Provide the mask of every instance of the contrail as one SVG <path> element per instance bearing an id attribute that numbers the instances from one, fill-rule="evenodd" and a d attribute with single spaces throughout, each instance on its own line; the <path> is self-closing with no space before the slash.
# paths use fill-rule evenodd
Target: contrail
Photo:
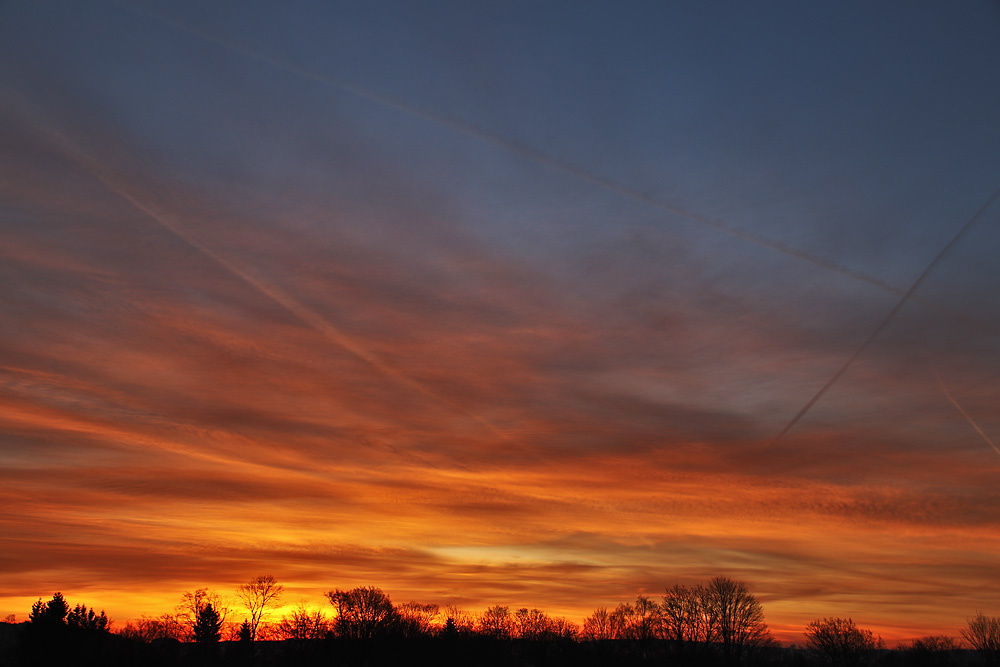
<path id="1" fill-rule="evenodd" d="M 754 233 L 734 227 L 725 222 L 705 216 L 599 176 L 580 167 L 551 156 L 542 151 L 500 135 L 489 132 L 461 120 L 419 109 L 392 98 L 304 69 L 253 50 L 177 20 L 112 0 L 106 0 L 122 10 L 133 12 L 252 59 L 303 78 L 343 91 L 474 138 L 552 170 L 606 190 L 651 206 L 673 215 L 846 276 L 893 294 L 902 295 L 903 291 L 873 276 L 848 268 L 816 255 Z"/>
<path id="2" fill-rule="evenodd" d="M 935 374 L 939 382 L 940 387 L 943 393 L 954 406 L 973 427 L 979 434 L 993 449 L 1000 456 L 1000 448 L 996 445 L 952 396 L 948 391 L 936 369 Z"/>
<path id="3" fill-rule="evenodd" d="M 478 415 L 472 414 L 386 363 L 352 338 L 328 322 L 318 313 L 300 302 L 280 287 L 261 280 L 237 262 L 226 257 L 191 234 L 179 218 L 138 196 L 124 179 L 89 155 L 81 146 L 49 125 L 37 120 L 42 117 L 36 106 L 22 94 L 6 86 L 6 94 L 18 101 L 19 115 L 51 144 L 58 147 L 64 155 L 98 179 L 104 186 L 155 222 L 212 260 L 221 267 L 282 307 L 330 341 L 368 364 L 397 383 L 426 397 L 456 413 L 480 423 L 500 437 L 506 437 L 495 425 Z"/>
<path id="4" fill-rule="evenodd" d="M 774 440 L 780 440 L 813 406 L 837 381 L 857 359 L 868 346 L 891 321 L 919 287 L 932 270 L 945 256 L 949 251 L 994 202 L 1000 194 L 1000 189 L 997 189 L 986 202 L 965 224 L 933 259 L 888 314 L 862 344 L 823 387 L 815 394 L 793 418 Z"/>
<path id="5" fill-rule="evenodd" d="M 504 151 L 581 181 L 634 200 L 687 220 L 859 281 L 896 296 L 905 296 L 904 290 L 866 273 L 848 268 L 827 259 L 752 232 L 735 227 L 724 221 L 705 216 L 592 173 L 579 166 L 559 159 L 539 150 L 503 136 L 486 131 L 462 120 L 421 110 L 392 98 L 293 65 L 258 52 L 172 18 L 113 0 L 105 0 L 120 9 L 140 15 L 277 69 L 286 71 L 299 77 L 331 87 L 490 144 Z M 910 299 L 981 330 L 998 333 L 995 327 L 911 294 Z"/>

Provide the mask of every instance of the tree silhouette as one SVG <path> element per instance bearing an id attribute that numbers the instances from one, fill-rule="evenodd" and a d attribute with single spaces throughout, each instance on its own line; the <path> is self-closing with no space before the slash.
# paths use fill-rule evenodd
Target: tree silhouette
<path id="1" fill-rule="evenodd" d="M 536 641 L 553 638 L 557 633 L 554 621 L 544 612 L 536 608 L 519 608 L 514 614 L 513 621 L 514 633 L 518 638 Z"/>
<path id="2" fill-rule="evenodd" d="M 37 626 L 53 627 L 66 625 L 66 618 L 69 613 L 69 606 L 61 592 L 56 592 L 50 601 L 46 603 L 40 599 L 32 605 L 31 611 L 29 613 L 29 622 Z"/>
<path id="3" fill-rule="evenodd" d="M 580 627 L 575 622 L 571 621 L 564 617 L 549 617 L 549 619 L 554 636 L 563 639 L 576 640 L 580 634 Z"/>
<path id="4" fill-rule="evenodd" d="M 664 637 L 679 644 L 705 643 L 710 640 L 710 620 L 706 603 L 707 598 L 705 588 L 700 585 L 690 588 L 680 585 L 676 585 L 665 591 L 661 608 Z"/>
<path id="5" fill-rule="evenodd" d="M 187 627 L 189 638 L 193 638 L 194 628 L 201 610 L 207 605 L 211 605 L 220 618 L 220 622 L 224 623 L 229 611 L 228 606 L 218 593 L 213 592 L 206 588 L 201 588 L 191 592 L 185 592 L 182 597 L 181 602 L 177 607 L 176 620 Z"/>
<path id="6" fill-rule="evenodd" d="M 943 667 L 952 662 L 954 654 L 960 649 L 960 644 L 951 636 L 926 636 L 914 640 L 907 650 L 910 658 L 909 662 L 916 667 Z"/>
<path id="7" fill-rule="evenodd" d="M 831 665 L 838 667 L 852 667 L 863 664 L 871 658 L 875 650 L 883 646 L 881 639 L 875 637 L 871 631 L 858 628 L 852 619 L 832 618 L 825 618 L 808 623 L 805 634 L 809 648 Z"/>
<path id="8" fill-rule="evenodd" d="M 439 613 L 439 608 L 437 604 L 411 601 L 399 605 L 396 610 L 399 618 L 399 632 L 405 637 L 425 636 L 431 634 L 434 628 L 433 624 Z"/>
<path id="9" fill-rule="evenodd" d="M 508 606 L 494 605 L 486 610 L 480 615 L 478 624 L 480 633 L 495 638 L 511 638 L 513 627 L 513 623 Z"/>
<path id="10" fill-rule="evenodd" d="M 380 589 L 373 587 L 361 587 L 346 591 L 337 589 L 326 594 L 335 611 L 336 616 L 334 622 L 337 633 L 342 637 L 353 639 L 370 639 L 390 634 L 395 628 L 398 616 L 388 596 Z"/>
<path id="11" fill-rule="evenodd" d="M 618 618 L 613 612 L 609 612 L 606 607 L 600 607 L 584 620 L 582 631 L 582 635 L 585 639 L 592 640 L 606 640 L 617 639 L 620 635 L 620 623 Z"/>
<path id="12" fill-rule="evenodd" d="M 270 575 L 261 575 L 252 579 L 246 584 L 239 586 L 236 591 L 237 595 L 244 604 L 249 613 L 248 621 L 250 632 L 250 641 L 256 641 L 259 624 L 270 607 L 277 607 L 284 588 Z"/>
<path id="13" fill-rule="evenodd" d="M 962 631 L 962 635 L 984 660 L 991 665 L 1000 665 L 1000 617 L 988 617 L 979 612 L 974 618 L 967 620 L 967 626 Z"/>
<path id="14" fill-rule="evenodd" d="M 102 610 L 98 616 L 93 609 L 89 609 L 84 605 L 78 604 L 67 614 L 67 624 L 72 627 L 90 631 L 107 632 L 110 630 L 110 621 Z"/>
<path id="15" fill-rule="evenodd" d="M 635 604 L 623 603 L 616 608 L 615 613 L 619 626 L 619 637 L 646 642 L 661 635 L 661 611 L 658 605 L 647 597 L 641 595 L 636 598 Z"/>
<path id="16" fill-rule="evenodd" d="M 167 613 L 157 618 L 141 617 L 133 622 L 129 622 L 117 633 L 134 640 L 149 643 L 158 639 L 166 639 L 183 640 L 187 633 L 187 628 L 179 621 L 175 615 Z"/>
<path id="17" fill-rule="evenodd" d="M 752 649 L 767 645 L 773 642 L 764 620 L 762 605 L 750 591 L 745 583 L 720 576 L 712 579 L 703 590 L 704 600 L 709 626 L 709 640 L 721 645 L 725 659 L 728 664 L 737 664 L 745 661 Z"/>
<path id="18" fill-rule="evenodd" d="M 193 629 L 194 640 L 199 643 L 216 643 L 220 641 L 221 637 L 221 630 L 223 621 L 220 615 L 215 609 L 211 603 L 205 603 L 197 612 Z"/>
<path id="19" fill-rule="evenodd" d="M 248 620 L 244 620 L 240 626 L 238 632 L 238 638 L 240 642 L 249 642 L 253 641 L 253 632 L 250 624 Z"/>
<path id="20" fill-rule="evenodd" d="M 285 639 L 305 640 L 310 639 L 322 639 L 329 630 L 329 622 L 320 610 L 311 611 L 301 602 L 289 615 L 285 615 L 278 624 L 277 631 L 279 636 Z"/>
<path id="21" fill-rule="evenodd" d="M 456 605 L 450 605 L 445 608 L 444 613 L 446 618 L 445 629 L 447 631 L 450 622 L 450 626 L 454 629 L 454 634 L 465 635 L 472 633 L 474 629 L 476 620 L 473 614 Z"/>

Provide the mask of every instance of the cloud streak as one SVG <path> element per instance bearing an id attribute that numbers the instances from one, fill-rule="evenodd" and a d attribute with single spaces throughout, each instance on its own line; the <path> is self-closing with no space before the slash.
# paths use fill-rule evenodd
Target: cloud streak
<path id="1" fill-rule="evenodd" d="M 202 242 L 186 228 L 181 220 L 136 194 L 119 175 L 87 154 L 76 144 L 53 128 L 52 124 L 35 122 L 33 129 L 44 134 L 53 145 L 58 145 L 67 157 L 95 176 L 113 192 L 161 226 L 210 259 L 224 269 L 287 310 L 304 323 L 314 329 L 331 342 L 362 360 L 390 379 L 428 398 L 433 402 L 474 421 L 499 434 L 493 425 L 478 416 L 464 411 L 424 385 L 403 374 L 397 369 L 385 363 L 357 341 L 332 325 L 316 312 L 273 283 L 260 278 L 252 271 Z M 22 121 L 28 118 L 37 119 L 42 115 L 23 96 L 8 88 L 4 93 L 19 103 Z"/>

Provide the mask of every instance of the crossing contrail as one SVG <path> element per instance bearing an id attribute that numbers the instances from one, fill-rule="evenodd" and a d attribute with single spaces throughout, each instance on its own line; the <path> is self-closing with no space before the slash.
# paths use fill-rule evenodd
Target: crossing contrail
<path id="1" fill-rule="evenodd" d="M 775 440 L 781 439 L 815 404 L 837 381 L 860 356 L 869 345 L 894 318 L 901 309 L 923 282 L 933 269 L 972 226 L 990 207 L 1000 194 L 1000 189 L 997 189 L 933 259 L 887 315 L 854 353 L 788 423 Z"/>
<path id="2" fill-rule="evenodd" d="M 993 449 L 1000 456 L 1000 448 L 997 446 L 953 397 L 948 391 L 936 369 L 934 374 L 936 375 L 941 389 L 944 394 L 952 404 L 972 426 L 979 434 Z"/>
<path id="3" fill-rule="evenodd" d="M 485 130 L 465 121 L 423 110 L 387 96 L 299 67 L 174 19 L 113 0 L 106 0 L 111 4 L 204 40 L 253 60 L 290 73 L 302 78 L 342 91 L 474 138 L 552 170 L 603 189 L 646 204 L 673 215 L 843 275 L 900 297 L 894 307 L 852 355 L 788 423 L 776 439 L 782 439 L 839 379 L 892 320 L 907 301 L 914 300 L 950 314 L 945 308 L 916 297 L 915 292 L 931 270 L 1000 194 L 999 189 L 933 260 L 913 284 L 905 291 L 873 276 L 849 268 L 808 252 L 698 213 L 597 175 L 577 165 L 561 160 L 535 148 Z M 309 324 L 319 318 L 314 325 L 322 332 L 324 326 L 332 328 L 327 337 L 335 341 L 342 339 L 344 335 L 275 286 L 262 285 L 258 288 Z M 364 360 L 373 356 L 349 339 L 340 344 Z M 252 285 L 255 278 L 235 267 L 227 267 Z M 385 374 L 392 376 L 399 375 L 397 370 L 386 367 Z M 373 358 L 369 363 L 378 368 L 385 365 Z M 399 381 L 404 384 L 414 383 L 413 379 L 400 377 Z"/>
<path id="4" fill-rule="evenodd" d="M 479 423 L 500 437 L 507 437 L 496 426 L 482 417 L 464 410 L 428 387 L 381 360 L 378 356 L 326 320 L 323 316 L 302 303 L 280 287 L 258 277 L 242 264 L 210 246 L 191 233 L 180 218 L 135 192 L 134 188 L 117 172 L 98 161 L 80 145 L 48 123 L 42 123 L 43 114 L 27 97 L 6 85 L 3 90 L 12 103 L 9 108 L 16 106 L 21 119 L 52 146 L 58 148 L 63 156 L 75 163 L 98 179 L 105 187 L 156 223 L 213 261 L 225 270 L 285 309 L 328 340 L 366 363 L 401 386 L 419 393 L 451 411 Z"/>

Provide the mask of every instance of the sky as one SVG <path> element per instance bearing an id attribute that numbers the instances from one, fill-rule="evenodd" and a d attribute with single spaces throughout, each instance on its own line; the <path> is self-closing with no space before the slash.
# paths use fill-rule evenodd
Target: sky
<path id="1" fill-rule="evenodd" d="M 723 575 L 749 583 L 775 636 L 793 642 L 814 618 L 847 616 L 891 641 L 933 634 L 956 635 L 975 612 L 1000 615 L 1000 201 L 1000 7 L 994 2 L 667 3 L 94 1 L 0 1 L 0 477 L 0 614 L 25 618 L 32 602 L 55 593 L 108 611 L 115 622 L 171 611 L 184 592 L 207 586 L 227 595 L 255 575 L 271 573 L 286 587 L 285 602 L 322 605 L 324 591 L 373 584 L 393 597 L 481 610 L 493 604 L 534 607 L 579 621 L 595 609 Z"/>

